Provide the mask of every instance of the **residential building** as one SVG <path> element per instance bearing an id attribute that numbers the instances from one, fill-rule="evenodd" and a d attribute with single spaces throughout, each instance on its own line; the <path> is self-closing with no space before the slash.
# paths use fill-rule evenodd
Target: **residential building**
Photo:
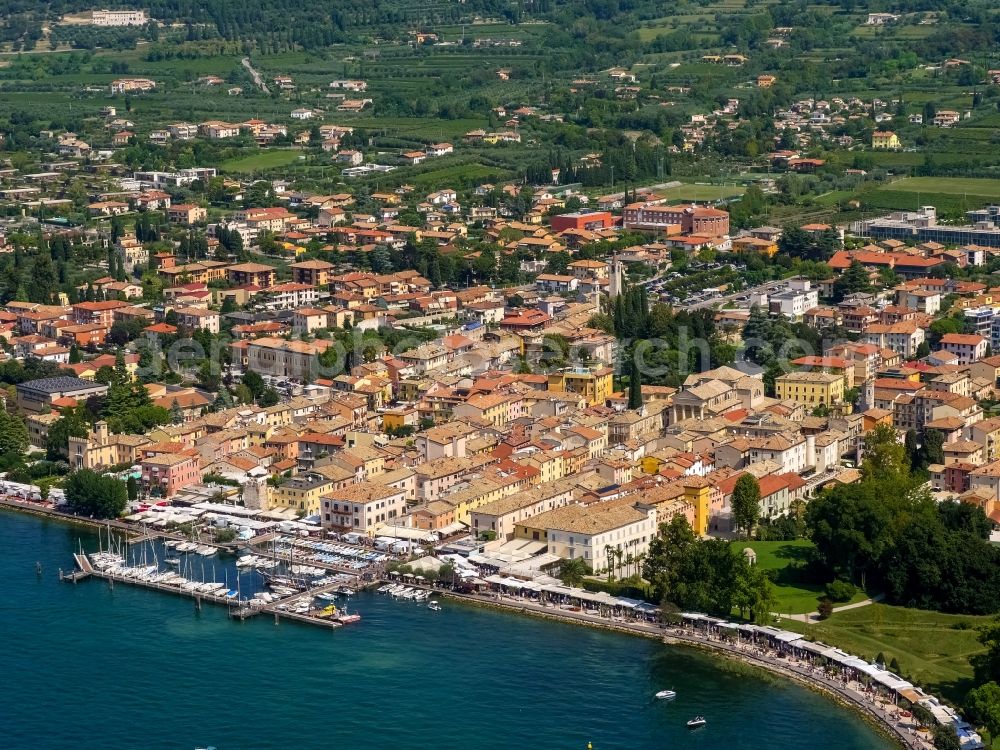
<path id="1" fill-rule="evenodd" d="M 373 481 L 368 481 L 332 490 L 321 500 L 322 523 L 325 528 L 343 532 L 352 531 L 366 534 L 371 537 L 376 535 L 379 527 L 402 516 L 406 509 L 406 489 L 390 486 Z"/>
<path id="2" fill-rule="evenodd" d="M 795 401 L 810 406 L 830 406 L 842 402 L 844 395 L 844 387 L 845 379 L 843 375 L 825 372 L 798 371 L 788 373 L 778 376 L 775 380 L 775 390 L 777 399 Z"/>
<path id="3" fill-rule="evenodd" d="M 956 355 L 961 365 L 967 365 L 984 357 L 988 346 L 987 339 L 982 336 L 974 334 L 965 334 L 952 333 L 942 336 L 940 343 L 940 348 Z"/>

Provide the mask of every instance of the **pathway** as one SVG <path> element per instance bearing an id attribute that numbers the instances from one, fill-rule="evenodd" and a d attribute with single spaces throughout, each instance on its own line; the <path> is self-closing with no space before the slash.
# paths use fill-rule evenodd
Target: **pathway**
<path id="1" fill-rule="evenodd" d="M 812 624 L 821 620 L 819 612 L 812 612 L 805 614 L 794 614 L 770 613 L 780 619 L 787 619 Z M 861 608 L 883 600 L 884 595 L 880 594 L 874 597 L 850 604 L 834 607 L 832 612 L 836 613 Z"/>
<path id="2" fill-rule="evenodd" d="M 270 92 L 268 87 L 260 74 L 252 65 L 249 57 L 243 57 L 241 61 L 242 66 L 246 69 L 251 76 L 254 82 L 264 93 L 269 94 Z"/>

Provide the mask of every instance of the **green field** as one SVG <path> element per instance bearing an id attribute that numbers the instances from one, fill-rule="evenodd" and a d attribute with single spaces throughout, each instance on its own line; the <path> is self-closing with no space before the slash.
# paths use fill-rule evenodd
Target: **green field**
<path id="1" fill-rule="evenodd" d="M 742 195 L 745 191 L 744 186 L 728 185 L 717 185 L 685 184 L 680 186 L 663 190 L 657 190 L 656 193 L 675 201 L 709 201 L 722 200 Z"/>
<path id="2" fill-rule="evenodd" d="M 227 161 L 220 165 L 222 170 L 228 172 L 256 172 L 285 166 L 295 163 L 302 154 L 296 150 L 282 150 L 274 149 Z"/>
<path id="3" fill-rule="evenodd" d="M 426 189 L 430 190 L 436 187 L 447 186 L 455 187 L 460 185 L 471 186 L 487 181 L 501 179 L 508 174 L 506 170 L 473 163 L 475 164 L 459 164 L 431 170 L 407 177 L 407 182 L 421 189 Z"/>
<path id="4" fill-rule="evenodd" d="M 825 594 L 825 586 L 817 584 L 792 581 L 790 576 L 782 574 L 789 566 L 806 561 L 813 546 L 811 542 L 804 540 L 785 542 L 738 541 L 732 542 L 740 551 L 750 546 L 757 554 L 757 566 L 766 571 L 774 571 L 776 578 L 774 589 L 777 611 L 784 614 L 804 614 L 816 611 L 819 599 Z M 866 596 L 860 591 L 846 604 L 863 600 Z"/>
<path id="5" fill-rule="evenodd" d="M 976 628 L 990 618 L 982 617 L 950 615 L 878 604 L 833 614 L 828 620 L 812 625 L 784 619 L 779 626 L 798 632 L 861 657 L 873 660 L 881 652 L 888 661 L 896 657 L 904 677 L 952 701 L 960 701 L 971 686 L 972 669 L 968 662 L 969 657 L 984 650 L 978 641 Z"/>
<path id="6" fill-rule="evenodd" d="M 1000 201 L 1000 179 L 940 177 L 909 177 L 889 183 L 887 189 L 897 191 L 977 196 L 982 196 L 990 200 Z"/>

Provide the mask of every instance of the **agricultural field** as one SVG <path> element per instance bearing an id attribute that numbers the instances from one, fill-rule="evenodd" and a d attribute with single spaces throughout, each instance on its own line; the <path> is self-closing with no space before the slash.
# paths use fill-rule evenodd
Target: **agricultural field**
<path id="1" fill-rule="evenodd" d="M 914 210 L 922 205 L 934 205 L 941 213 L 958 213 L 1000 202 L 1000 179 L 933 177 L 911 177 L 894 181 L 883 186 L 864 191 L 859 197 L 864 207 L 871 209 Z"/>

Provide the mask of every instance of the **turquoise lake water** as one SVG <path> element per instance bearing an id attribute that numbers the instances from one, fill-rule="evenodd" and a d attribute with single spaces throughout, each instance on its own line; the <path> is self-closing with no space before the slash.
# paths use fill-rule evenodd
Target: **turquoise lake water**
<path id="1" fill-rule="evenodd" d="M 893 747 L 853 714 L 798 686 L 741 674 L 704 655 L 650 641 L 442 601 L 442 612 L 372 594 L 354 596 L 351 608 L 364 616 L 362 622 L 332 631 L 260 617 L 243 623 L 228 620 L 223 608 L 209 605 L 197 614 L 190 599 L 92 580 L 73 585 L 58 581 L 58 569 L 70 570 L 77 541 L 96 551 L 96 537 L 73 527 L 0 511 L 0 630 L 5 636 L 0 655 L 0 747 L 5 749 L 186 750 L 213 745 L 218 750 L 366 748 L 376 750 L 521 750 L 584 750 L 591 741 L 595 750 L 649 750 L 666 748 L 886 750 Z M 677 689 L 680 697 L 672 703 L 654 702 L 652 693 L 665 688 Z M 696 713 L 706 716 L 708 728 L 690 733 L 683 724 Z"/>

